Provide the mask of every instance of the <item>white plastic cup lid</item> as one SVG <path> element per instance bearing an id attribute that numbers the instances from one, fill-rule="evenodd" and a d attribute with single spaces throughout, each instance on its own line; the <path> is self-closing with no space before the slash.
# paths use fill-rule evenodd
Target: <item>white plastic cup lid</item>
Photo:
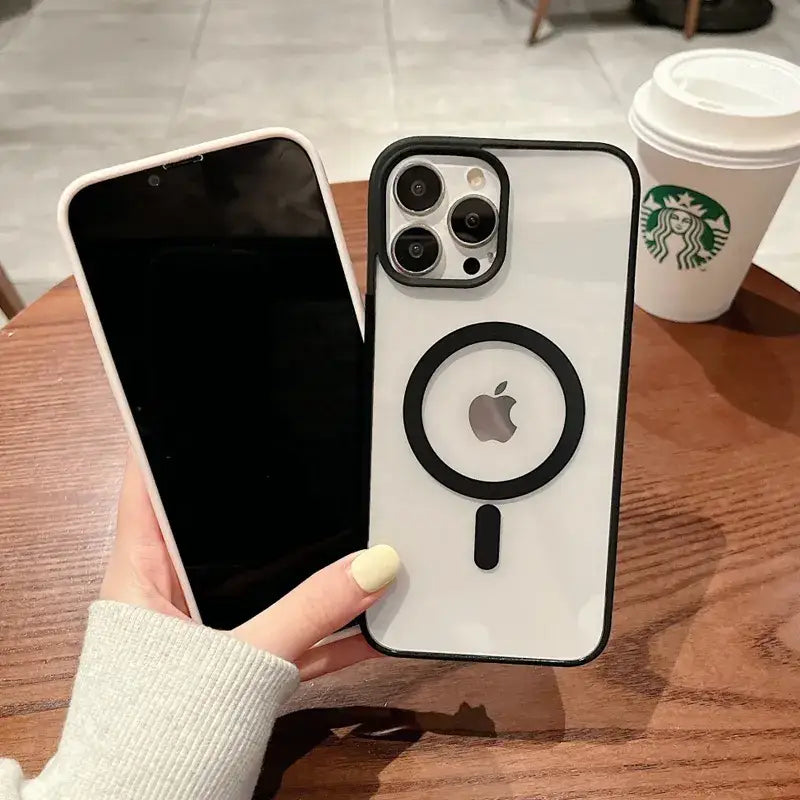
<path id="1" fill-rule="evenodd" d="M 800 67 L 782 59 L 753 51 L 728 49 L 707 49 L 673 54 L 656 65 L 652 78 L 636 92 L 629 117 L 633 130 L 642 140 L 671 155 L 713 165 L 742 168 L 786 165 L 800 161 Z"/>

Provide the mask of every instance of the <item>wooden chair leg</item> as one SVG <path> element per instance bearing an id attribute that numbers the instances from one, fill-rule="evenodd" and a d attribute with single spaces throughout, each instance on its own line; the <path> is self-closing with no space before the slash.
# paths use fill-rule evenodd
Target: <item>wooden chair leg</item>
<path id="1" fill-rule="evenodd" d="M 537 0 L 537 3 L 528 39 L 528 44 L 529 46 L 535 43 L 538 32 L 542 22 L 546 17 L 549 8 L 550 0 Z"/>
<path id="2" fill-rule="evenodd" d="M 0 309 L 5 315 L 9 319 L 22 311 L 25 305 L 22 299 L 14 286 L 11 282 L 1 264 L 0 265 Z"/>
<path id="3" fill-rule="evenodd" d="M 684 35 L 686 39 L 692 38 L 697 30 L 702 0 L 687 0 L 684 24 Z"/>

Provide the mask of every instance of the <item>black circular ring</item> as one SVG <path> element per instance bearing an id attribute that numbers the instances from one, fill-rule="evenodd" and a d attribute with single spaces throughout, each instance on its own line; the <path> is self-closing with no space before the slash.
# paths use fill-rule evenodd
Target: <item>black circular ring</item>
<path id="1" fill-rule="evenodd" d="M 476 499 L 494 501 L 511 499 L 528 494 L 548 483 L 562 471 L 574 454 L 582 435 L 585 418 L 585 399 L 581 382 L 570 360 L 558 346 L 542 334 L 518 324 L 496 321 L 472 324 L 449 333 L 429 348 L 414 367 L 406 387 L 403 405 L 403 416 L 406 435 L 412 450 L 422 467 L 442 485 L 462 495 Z M 448 466 L 434 451 L 425 432 L 422 414 L 423 399 L 428 385 L 435 372 L 445 360 L 463 348 L 479 343 L 491 341 L 506 342 L 520 346 L 542 359 L 554 373 L 560 384 L 565 402 L 565 418 L 562 433 L 555 447 L 543 462 L 527 473 L 512 479 L 499 481 L 485 481 L 467 477 Z"/>

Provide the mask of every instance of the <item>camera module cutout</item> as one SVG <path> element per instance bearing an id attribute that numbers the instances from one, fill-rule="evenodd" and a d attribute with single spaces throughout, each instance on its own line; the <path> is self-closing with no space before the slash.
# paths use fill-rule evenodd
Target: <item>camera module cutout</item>
<path id="1" fill-rule="evenodd" d="M 502 165 L 477 147 L 468 147 L 463 153 L 426 151 L 422 149 L 397 162 L 389 172 L 384 200 L 386 226 L 384 250 L 384 267 L 394 280 L 408 285 L 464 287 L 476 286 L 491 278 L 502 264 L 506 234 L 503 210 L 508 205 L 507 180 Z"/>

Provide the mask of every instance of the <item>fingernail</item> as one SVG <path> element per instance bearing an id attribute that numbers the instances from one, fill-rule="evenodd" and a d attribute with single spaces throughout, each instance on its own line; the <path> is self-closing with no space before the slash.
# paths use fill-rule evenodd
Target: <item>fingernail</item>
<path id="1" fill-rule="evenodd" d="M 363 591 L 370 594 L 377 591 L 390 583 L 396 576 L 400 566 L 400 560 L 396 551 L 390 545 L 378 544 L 362 552 L 351 562 L 350 569 L 352 577 Z"/>

